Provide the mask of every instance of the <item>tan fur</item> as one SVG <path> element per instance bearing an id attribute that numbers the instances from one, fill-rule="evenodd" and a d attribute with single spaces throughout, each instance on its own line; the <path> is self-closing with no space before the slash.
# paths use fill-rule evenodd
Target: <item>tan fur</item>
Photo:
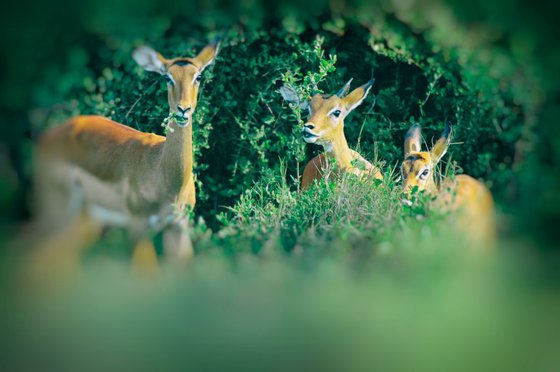
<path id="1" fill-rule="evenodd" d="M 323 153 L 318 155 L 308 162 L 304 170 L 302 177 L 302 187 L 304 190 L 311 186 L 315 180 L 319 181 L 325 176 L 328 178 L 331 174 L 324 174 L 326 169 L 328 169 L 327 160 L 328 154 Z M 344 171 L 353 173 L 358 175 L 371 176 L 377 179 L 383 180 L 381 172 L 372 164 L 361 156 L 358 152 L 350 149 L 351 162 L 355 164 L 355 160 L 362 163 L 364 170 L 354 167 L 345 168 Z"/>
<path id="2" fill-rule="evenodd" d="M 318 94 L 313 96 L 309 104 L 310 114 L 304 129 L 318 136 L 314 143 L 322 145 L 325 149 L 325 153 L 317 156 L 306 165 L 302 178 L 302 188 L 306 189 L 315 181 L 323 178 L 327 163 L 327 157 L 333 158 L 337 172 L 348 172 L 358 175 L 383 179 L 382 175 L 379 170 L 355 151 L 349 148 L 344 133 L 344 118 L 363 101 L 371 86 L 372 82 L 356 89 L 344 98 L 335 95 L 327 97 Z M 337 109 L 341 111 L 338 118 L 333 115 L 332 111 Z M 349 83 L 342 90 L 348 90 Z M 363 163 L 359 166 L 355 162 Z"/>
<path id="3" fill-rule="evenodd" d="M 404 191 L 408 194 L 415 188 L 427 192 L 435 197 L 433 206 L 442 210 L 450 212 L 454 227 L 468 238 L 475 249 L 494 246 L 496 237 L 496 229 L 494 217 L 494 204 L 491 192 L 483 183 L 467 175 L 459 175 L 453 178 L 447 178 L 442 181 L 441 185 L 437 185 L 434 179 L 434 168 L 446 151 L 451 138 L 450 127 L 439 139 L 430 152 L 420 152 L 420 128 L 415 126 L 407 134 L 404 145 L 405 157 L 401 167 Z M 428 176 L 424 179 L 419 175 L 426 169 L 430 170 Z"/>
<path id="4" fill-rule="evenodd" d="M 179 58 L 167 60 L 150 48 L 144 47 L 138 49 L 134 58 L 147 70 L 170 76 L 175 84 L 168 84 L 168 98 L 170 113 L 183 114 L 185 119 L 180 124 L 172 118 L 167 137 L 141 132 L 106 118 L 98 116 L 82 116 L 76 117 L 44 134 L 37 145 L 36 158 L 36 193 L 38 197 L 38 216 L 49 231 L 64 231 L 64 226 L 81 214 L 106 226 L 117 225 L 128 228 L 133 238 L 141 242 L 141 256 L 149 257 L 146 251 L 148 245 L 147 234 L 176 223 L 184 227 L 183 218 L 176 216 L 177 210 L 182 211 L 194 207 L 196 198 L 193 175 L 192 115 L 196 108 L 199 84 L 196 78 L 215 57 L 218 47 L 217 43 L 213 43 L 202 50 L 196 58 Z M 165 237 L 165 241 L 183 245 L 185 247 L 166 247 L 166 251 L 181 252 L 183 257 L 191 256 L 183 253 L 185 249 L 192 249 L 184 228 L 174 229 L 165 230 L 165 234 L 180 235 L 176 237 Z"/>

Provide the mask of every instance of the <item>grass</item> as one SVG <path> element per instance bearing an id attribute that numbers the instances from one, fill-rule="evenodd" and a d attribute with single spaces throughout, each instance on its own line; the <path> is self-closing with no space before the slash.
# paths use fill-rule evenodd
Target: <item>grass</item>
<path id="1" fill-rule="evenodd" d="M 0 102 L 10 125 L 2 127 L 6 145 L 0 149 L 0 246 L 5 247 L 13 232 L 3 226 L 25 218 L 25 189 L 35 134 L 76 114 L 102 114 L 145 131 L 161 133 L 160 121 L 167 113 L 165 83 L 136 66 L 129 54 L 142 41 L 170 56 L 197 50 L 218 30 L 224 30 L 224 46 L 214 66 L 207 70 L 197 109 L 195 139 L 198 208 L 190 230 L 197 256 L 185 269 L 161 259 L 158 276 L 146 278 L 130 270 L 131 247 L 124 230 L 110 228 L 84 256 L 77 271 L 57 283 L 50 277 L 35 287 L 25 285 L 26 249 L 0 249 L 0 371 L 148 370 L 319 370 L 323 371 L 398 370 L 428 371 L 485 370 L 557 370 L 560 341 L 557 242 L 557 150 L 555 116 L 557 41 L 546 21 L 555 13 L 545 8 L 518 4 L 503 12 L 504 7 L 439 1 L 406 6 L 405 2 L 386 2 L 375 12 L 368 2 L 325 2 L 304 10 L 252 0 L 239 8 L 232 2 L 200 2 L 201 9 L 146 3 L 128 6 L 115 2 L 97 2 L 80 6 L 38 6 L 25 17 L 7 15 L 6 34 L 15 37 L 6 66 L 6 97 Z M 500 240 L 496 250 L 485 256 L 472 255 L 465 237 L 449 229 L 449 216 L 430 208 L 429 201 L 420 196 L 412 206 L 402 204 L 398 179 L 389 169 L 383 183 L 346 176 L 335 183 L 321 182 L 303 193 L 290 177 L 315 153 L 298 139 L 302 112 L 289 110 L 276 91 L 281 83 L 290 83 L 303 92 L 319 81 L 325 92 L 336 91 L 350 77 L 363 81 L 376 77 L 375 94 L 347 123 L 348 142 L 391 163 L 400 160 L 402 137 L 412 122 L 419 122 L 431 137 L 448 120 L 457 124 L 457 142 L 450 153 L 471 174 L 485 178 L 499 201 Z M 70 19 L 44 31 L 54 16 Z M 160 235 L 153 237 L 161 255 Z M 52 273 L 57 275 L 61 265 L 52 265 Z M 442 173 L 453 172 L 451 162 Z"/>
<path id="2" fill-rule="evenodd" d="M 429 209 L 421 196 L 412 207 L 401 204 L 401 191 L 390 171 L 384 182 L 345 175 L 336 182 L 320 181 L 307 191 L 299 191 L 285 181 L 284 175 L 266 174 L 227 212 L 219 217 L 223 227 L 213 232 L 200 220 L 191 227 L 197 256 L 187 269 L 162 261 L 157 277 L 149 279 L 133 275 L 129 269 L 130 247 L 122 230 L 109 230 L 82 262 L 82 270 L 54 289 L 30 290 L 22 285 L 20 273 L 21 257 L 2 259 L 5 304 L 0 311 L 3 332 L 1 359 L 7 370 L 76 370 L 88 365 L 92 370 L 318 370 L 327 371 L 380 369 L 385 370 L 548 370 L 557 364 L 556 350 L 552 347 L 558 339 L 556 315 L 560 302 L 554 290 L 542 285 L 543 272 L 537 272 L 532 265 L 535 256 L 524 248 L 523 242 L 506 235 L 496 253 L 483 257 L 471 255 L 465 240 L 446 228 L 446 216 Z"/>
<path id="3" fill-rule="evenodd" d="M 126 264 L 99 257 L 86 265 L 84 273 L 76 277 L 55 295 L 30 295 L 14 289 L 6 293 L 2 314 L 2 363 L 10 370 L 76 370 L 88 365 L 92 370 L 320 370 L 326 371 L 386 369 L 393 370 L 548 370 L 556 365 L 558 336 L 556 315 L 559 303 L 557 293 L 531 280 L 531 271 L 521 256 L 502 254 L 492 263 L 474 262 L 453 248 L 451 239 L 435 247 L 416 241 L 414 250 L 367 259 L 341 254 L 342 250 L 353 250 L 333 240 L 331 246 L 337 253 L 312 257 L 240 253 L 233 258 L 211 252 L 201 253 L 187 270 L 178 270 L 172 266 L 162 266 L 158 279 L 150 280 L 131 276 Z"/>

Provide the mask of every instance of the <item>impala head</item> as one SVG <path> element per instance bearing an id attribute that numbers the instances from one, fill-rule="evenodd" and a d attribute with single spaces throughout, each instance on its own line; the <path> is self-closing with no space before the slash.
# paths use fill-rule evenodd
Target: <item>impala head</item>
<path id="1" fill-rule="evenodd" d="M 373 79 L 348 94 L 352 78 L 339 90 L 337 94 L 331 96 L 319 94 L 313 95 L 310 101 L 301 102 L 298 95 L 293 88 L 285 86 L 281 88 L 280 92 L 287 102 L 297 104 L 303 109 L 307 109 L 309 113 L 307 121 L 304 125 L 302 132 L 303 138 L 307 143 L 315 143 L 327 146 L 343 135 L 344 123 L 345 117 L 354 109 L 361 104 L 369 92 L 374 82 Z"/>
<path id="2" fill-rule="evenodd" d="M 219 49 L 219 42 L 216 40 L 207 46 L 194 58 L 182 57 L 170 59 L 165 59 L 161 54 L 146 46 L 142 46 L 136 49 L 133 53 L 133 57 L 136 62 L 147 71 L 157 72 L 166 80 L 168 88 L 168 100 L 170 113 L 173 113 L 177 123 L 180 126 L 187 126 L 194 112 L 197 104 L 198 92 L 203 70 L 214 61 Z"/>
<path id="3" fill-rule="evenodd" d="M 436 192 L 436 187 L 434 180 L 433 171 L 435 166 L 445 154 L 448 148 L 451 138 L 452 128 L 448 123 L 440 137 L 430 151 L 421 151 L 421 128 L 418 124 L 414 124 L 406 133 L 404 143 L 404 160 L 402 164 L 401 170 L 403 182 L 403 188 L 406 193 L 410 193 L 413 188 L 417 187 L 419 191 L 426 190 L 430 192 Z"/>

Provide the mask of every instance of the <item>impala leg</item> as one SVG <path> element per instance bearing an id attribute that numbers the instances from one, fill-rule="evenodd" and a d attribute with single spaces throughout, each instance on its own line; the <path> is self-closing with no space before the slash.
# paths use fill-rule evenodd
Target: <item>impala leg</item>
<path id="1" fill-rule="evenodd" d="M 180 263 L 181 264 L 185 264 L 189 262 L 194 255 L 194 251 L 189 234 L 188 221 L 187 219 L 183 219 L 170 226 L 164 231 L 163 236 L 164 254 L 171 259 L 171 261 Z"/>
<path id="2" fill-rule="evenodd" d="M 151 238 L 147 237 L 143 237 L 138 240 L 134 248 L 131 264 L 132 272 L 141 276 L 148 277 L 155 277 L 158 272 L 158 261 L 155 247 Z"/>
<path id="3" fill-rule="evenodd" d="M 196 193 L 194 181 L 191 174 L 190 179 L 179 195 L 176 211 L 183 217 L 178 218 L 175 222 L 166 228 L 163 233 L 163 238 L 164 254 L 172 261 L 184 265 L 190 261 L 194 255 L 194 251 L 191 239 L 189 233 L 189 211 L 192 211 L 196 202 Z"/>
<path id="4" fill-rule="evenodd" d="M 85 251 L 99 238 L 103 227 L 101 223 L 90 218 L 86 215 L 82 213 L 74 218 L 63 228 L 57 232 L 39 237 L 25 266 L 25 273 L 26 279 L 30 281 L 33 286 L 46 283 L 52 284 L 61 283 L 65 279 L 74 277 L 80 273 L 80 261 Z"/>

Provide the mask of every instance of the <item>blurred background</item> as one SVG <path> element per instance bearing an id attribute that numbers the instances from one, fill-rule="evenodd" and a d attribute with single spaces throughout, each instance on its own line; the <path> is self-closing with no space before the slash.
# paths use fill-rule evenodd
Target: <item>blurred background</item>
<path id="1" fill-rule="evenodd" d="M 62 1 L 22 0 L 0 5 L 0 225 L 2 296 L 0 365 L 7 370 L 144 369 L 320 369 L 324 370 L 419 369 L 553 370 L 558 360 L 558 258 L 559 192 L 560 47 L 556 30 L 558 10 L 555 2 L 457 0 L 313 1 L 153 1 Z M 168 111 L 165 80 L 138 67 L 131 58 L 132 49 L 146 43 L 167 57 L 192 56 L 217 35 L 222 39 L 222 49 L 213 67 L 205 73 L 194 121 L 197 203 L 193 220 L 193 238 L 198 256 L 187 272 L 167 267 L 156 281 L 137 280 L 127 273 L 130 250 L 120 229 L 107 231 L 85 259 L 84 272 L 67 282 L 63 294 L 28 290 L 20 272 L 23 253 L 7 244 L 33 215 L 32 148 L 42 132 L 77 114 L 99 114 L 143 131 L 163 134 L 161 123 Z M 333 94 L 351 77 L 357 87 L 373 77 L 376 81 L 369 98 L 347 118 L 345 131 L 350 146 L 381 165 L 388 176 L 401 159 L 403 135 L 412 123 L 421 123 L 427 143 L 440 133 L 446 120 L 456 125 L 455 137 L 446 162 L 486 182 L 496 198 L 501 244 L 492 262 L 473 262 L 461 253 L 461 244 L 434 221 L 427 236 L 414 212 L 399 210 L 395 218 L 383 220 L 389 207 L 367 216 L 341 210 L 333 217 L 320 215 L 334 207 L 336 196 L 325 187 L 323 204 L 316 206 L 312 195 L 298 196 L 298 177 L 307 161 L 322 150 L 301 142 L 299 117 L 282 101 L 277 89 L 286 81 L 302 85 L 311 74 L 321 75 L 320 90 Z"/>

